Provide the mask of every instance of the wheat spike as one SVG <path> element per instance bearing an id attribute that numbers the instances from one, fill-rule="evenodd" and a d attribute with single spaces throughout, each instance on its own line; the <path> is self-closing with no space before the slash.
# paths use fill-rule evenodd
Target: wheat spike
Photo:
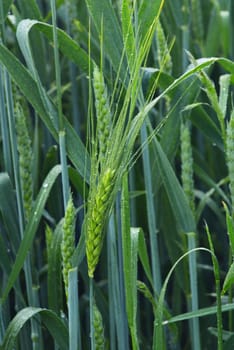
<path id="1" fill-rule="evenodd" d="M 68 275 L 69 271 L 72 267 L 71 260 L 74 250 L 74 245 L 75 223 L 75 208 L 73 204 L 73 203 L 71 196 L 68 202 L 65 214 L 63 226 L 63 236 L 61 246 L 62 259 L 63 271 L 63 277 L 65 288 L 66 298 L 68 295 Z"/>
<path id="2" fill-rule="evenodd" d="M 167 42 L 162 25 L 160 21 L 158 21 L 157 26 L 156 38 L 157 46 L 157 56 L 160 68 L 165 72 L 169 74 L 171 74 L 172 68 L 172 61 L 170 53 Z"/>
<path id="3" fill-rule="evenodd" d="M 181 125 L 181 153 L 182 173 L 181 175 L 182 179 L 182 183 L 185 194 L 187 197 L 191 209 L 195 214 L 194 193 L 193 169 L 193 160 L 191 142 L 190 136 L 190 132 L 188 126 L 182 122 Z"/>
<path id="4" fill-rule="evenodd" d="M 113 187 L 113 180 L 115 171 L 108 167 L 104 172 L 100 179 L 96 189 L 95 188 L 94 194 L 90 198 L 88 204 L 87 218 L 86 229 L 86 251 L 88 266 L 88 273 L 90 278 L 93 278 L 94 271 L 98 262 L 102 247 L 103 241 L 103 232 L 106 221 L 110 207 L 111 201 L 109 200 L 112 193 Z"/>
<path id="5" fill-rule="evenodd" d="M 31 142 L 28 131 L 26 123 L 26 119 L 23 110 L 18 103 L 16 106 L 16 123 L 17 141 L 17 146 L 19 154 L 19 166 L 21 186 L 23 201 L 25 217 L 26 224 L 27 223 L 31 213 L 33 198 L 33 193 L 32 170 L 32 153 Z"/>
<path id="6" fill-rule="evenodd" d="M 98 350 L 103 350 L 105 349 L 105 345 L 104 328 L 103 323 L 102 316 L 98 308 L 97 307 L 95 303 L 93 306 L 93 319 L 94 333 L 95 349 Z"/>
<path id="7" fill-rule="evenodd" d="M 99 150 L 100 160 L 104 159 L 108 145 L 108 139 L 110 131 L 111 113 L 109 105 L 108 97 L 103 75 L 97 66 L 95 65 L 93 75 L 93 82 L 95 97 L 95 103 L 97 119 L 97 136 L 99 144 Z"/>

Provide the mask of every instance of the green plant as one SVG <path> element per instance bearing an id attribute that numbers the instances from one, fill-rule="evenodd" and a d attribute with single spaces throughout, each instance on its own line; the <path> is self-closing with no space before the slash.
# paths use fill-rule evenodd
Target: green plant
<path id="1" fill-rule="evenodd" d="M 233 258 L 234 254 L 233 191 L 233 77 L 234 73 L 233 32 L 234 6 L 231 0 L 200 1 L 195 0 L 164 1 L 156 0 L 91 0 L 81 1 L 7 0 L 0 3 L 0 280 L 0 349 L 70 349 L 154 349 L 230 349 L 233 345 Z"/>

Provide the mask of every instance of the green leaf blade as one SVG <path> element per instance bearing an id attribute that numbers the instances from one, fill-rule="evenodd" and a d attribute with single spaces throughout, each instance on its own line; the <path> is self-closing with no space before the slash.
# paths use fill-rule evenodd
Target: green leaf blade
<path id="1" fill-rule="evenodd" d="M 56 314 L 49 310 L 40 308 L 28 307 L 21 310 L 13 319 L 10 323 L 6 331 L 1 348 L 3 350 L 10 350 L 14 349 L 16 339 L 20 331 L 26 322 L 30 320 L 32 317 L 36 317 L 37 315 L 41 316 L 42 320 L 61 349 L 67 350 L 68 342 L 68 333 L 67 329 L 64 324 Z"/>
<path id="2" fill-rule="evenodd" d="M 30 248 L 36 233 L 39 223 L 41 217 L 43 212 L 46 201 L 49 195 L 51 189 L 56 179 L 61 171 L 61 166 L 57 165 L 50 172 L 47 176 L 45 180 L 37 197 L 34 207 L 30 216 L 28 224 L 26 227 L 23 239 L 21 242 L 16 258 L 15 262 L 12 268 L 10 275 L 9 275 L 7 284 L 3 292 L 1 299 L 1 304 L 3 304 L 7 297 L 17 278 L 19 273 L 22 268 L 28 252 Z"/>

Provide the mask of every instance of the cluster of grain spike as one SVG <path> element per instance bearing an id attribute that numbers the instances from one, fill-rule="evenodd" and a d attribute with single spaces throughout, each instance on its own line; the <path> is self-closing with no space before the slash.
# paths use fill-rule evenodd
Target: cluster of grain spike
<path id="1" fill-rule="evenodd" d="M 87 213 L 85 226 L 86 238 L 86 251 L 88 267 L 88 274 L 90 278 L 93 278 L 95 269 L 99 259 L 102 247 L 104 235 L 104 229 L 111 205 L 111 198 L 113 191 L 114 185 L 115 169 L 108 165 L 106 165 L 106 155 L 108 151 L 108 142 L 110 129 L 111 115 L 106 89 L 103 76 L 97 67 L 94 67 L 93 82 L 95 97 L 95 101 L 97 121 L 96 143 L 98 144 L 98 152 L 97 161 L 99 165 L 97 179 L 91 183 L 87 208 Z M 97 167 L 95 163 L 93 167 Z"/>

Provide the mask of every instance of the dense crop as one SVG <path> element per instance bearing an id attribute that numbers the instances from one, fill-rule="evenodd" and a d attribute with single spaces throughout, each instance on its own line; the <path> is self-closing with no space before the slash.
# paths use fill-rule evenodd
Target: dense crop
<path id="1" fill-rule="evenodd" d="M 234 342 L 233 292 L 234 272 L 234 124 L 233 99 L 234 51 L 234 4 L 232 0 L 98 0 L 77 1 L 73 0 L 2 0 L 0 4 L 0 277 L 0 350 L 18 349 L 33 350 L 46 349 L 83 350 L 88 349 L 133 350 L 192 349 L 232 349 Z"/>

